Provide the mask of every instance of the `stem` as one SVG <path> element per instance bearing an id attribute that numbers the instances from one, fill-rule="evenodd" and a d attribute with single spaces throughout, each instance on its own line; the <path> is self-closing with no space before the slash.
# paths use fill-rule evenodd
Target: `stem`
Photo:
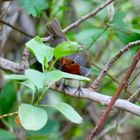
<path id="1" fill-rule="evenodd" d="M 88 140 L 92 140 L 96 135 L 99 130 L 103 125 L 110 112 L 116 101 L 118 97 L 121 93 L 121 92 L 126 85 L 128 81 L 128 79 L 129 79 L 137 64 L 140 58 L 140 48 L 139 50 L 134 57 L 132 62 L 126 73 L 119 86 L 118 87 L 118 88 L 111 100 L 105 111 L 102 116 L 101 116 L 92 133 L 88 139 Z"/>
<path id="2" fill-rule="evenodd" d="M 55 59 L 51 64 L 48 70 L 49 71 L 53 69 L 51 68 L 53 68 L 55 64 L 58 59 L 55 58 Z"/>
<path id="3" fill-rule="evenodd" d="M 1 119 L 5 117 L 12 116 L 18 114 L 18 111 L 15 112 L 14 112 L 7 114 L 1 115 L 0 118 Z"/>

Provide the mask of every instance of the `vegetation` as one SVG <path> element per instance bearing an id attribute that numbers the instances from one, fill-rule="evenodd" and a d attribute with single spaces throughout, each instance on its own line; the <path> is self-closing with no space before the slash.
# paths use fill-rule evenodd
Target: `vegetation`
<path id="1" fill-rule="evenodd" d="M 83 0 L 51 0 L 53 1 L 45 0 L 21 0 L 17 1 L 7 0 L 1 0 L 0 15 L 1 38 L 0 47 L 0 140 L 47 140 L 83 140 L 87 139 L 90 140 L 94 139 L 101 140 L 121 140 L 125 139 L 136 140 L 140 139 L 140 117 L 140 100 L 139 96 L 140 90 L 139 76 L 140 42 L 140 19 L 139 12 L 140 2 L 135 0 L 111 0 L 107 1 Z"/>

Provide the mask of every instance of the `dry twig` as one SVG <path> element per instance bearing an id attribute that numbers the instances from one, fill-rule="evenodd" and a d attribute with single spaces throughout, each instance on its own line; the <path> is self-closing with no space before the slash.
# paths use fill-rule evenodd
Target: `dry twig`
<path id="1" fill-rule="evenodd" d="M 130 66 L 121 82 L 118 87 L 109 104 L 105 110 L 105 111 L 101 117 L 100 118 L 94 129 L 92 133 L 89 137 L 88 140 L 92 140 L 96 135 L 99 130 L 103 125 L 106 119 L 115 103 L 118 97 L 121 93 L 121 92 L 125 87 L 128 81 L 128 80 L 133 72 L 140 58 L 140 48 L 139 50 L 134 57 L 134 58 Z"/>
<path id="2" fill-rule="evenodd" d="M 131 42 L 121 49 L 108 63 L 107 62 L 103 69 L 98 76 L 91 85 L 91 89 L 92 87 L 95 91 L 96 90 L 105 76 L 111 67 L 114 63 L 115 62 L 127 51 L 131 48 L 136 46 L 140 45 L 140 40 L 136 40 L 138 41 Z"/>

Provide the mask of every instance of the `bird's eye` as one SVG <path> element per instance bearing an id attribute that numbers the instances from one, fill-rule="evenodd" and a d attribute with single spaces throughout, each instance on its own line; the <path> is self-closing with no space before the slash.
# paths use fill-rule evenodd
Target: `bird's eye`
<path id="1" fill-rule="evenodd" d="M 72 61 L 71 64 L 75 64 L 75 61 Z"/>

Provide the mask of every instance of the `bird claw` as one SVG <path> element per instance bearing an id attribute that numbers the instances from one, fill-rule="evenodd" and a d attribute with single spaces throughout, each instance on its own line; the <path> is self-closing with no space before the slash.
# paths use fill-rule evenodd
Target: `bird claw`
<path id="1" fill-rule="evenodd" d="M 80 97 L 80 94 L 84 94 L 80 86 L 79 86 L 74 93 L 74 94 L 78 94 L 78 97 Z"/>

